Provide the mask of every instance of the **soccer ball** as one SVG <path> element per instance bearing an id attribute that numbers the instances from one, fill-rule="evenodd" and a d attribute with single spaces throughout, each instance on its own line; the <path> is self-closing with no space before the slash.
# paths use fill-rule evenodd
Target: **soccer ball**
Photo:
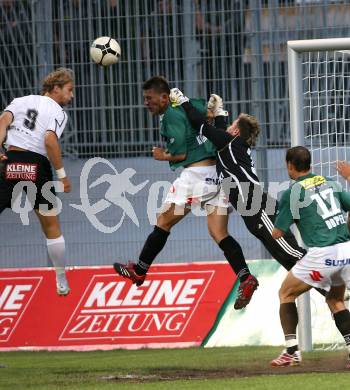
<path id="1" fill-rule="evenodd" d="M 116 40 L 110 37 L 105 36 L 95 39 L 90 48 L 90 55 L 93 61 L 98 64 L 104 66 L 108 66 L 117 63 L 120 57 L 121 53 L 120 46 Z"/>

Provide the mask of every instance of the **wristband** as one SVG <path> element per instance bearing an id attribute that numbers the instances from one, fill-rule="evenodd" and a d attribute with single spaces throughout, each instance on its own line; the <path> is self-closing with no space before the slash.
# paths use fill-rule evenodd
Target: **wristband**
<path id="1" fill-rule="evenodd" d="M 57 177 L 58 179 L 62 179 L 66 177 L 65 169 L 63 167 L 61 168 L 56 170 Z"/>

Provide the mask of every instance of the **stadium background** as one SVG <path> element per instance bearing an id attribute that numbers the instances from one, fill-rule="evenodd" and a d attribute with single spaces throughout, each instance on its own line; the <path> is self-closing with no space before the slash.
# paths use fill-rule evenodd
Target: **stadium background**
<path id="1" fill-rule="evenodd" d="M 266 183 L 286 180 L 283 159 L 285 149 L 290 143 L 286 42 L 290 40 L 347 36 L 350 7 L 347 1 L 219 0 L 196 1 L 174 0 L 100 0 L 38 0 L 34 1 L 4 0 L 0 2 L 0 96 L 2 109 L 15 97 L 36 92 L 44 75 L 59 66 L 67 66 L 74 70 L 76 78 L 75 101 L 68 109 L 70 120 L 62 139 L 66 170 L 72 179 L 73 191 L 63 197 L 62 227 L 68 247 L 68 263 L 72 265 L 87 265 L 110 264 L 117 258 L 124 260 L 133 259 L 137 256 L 145 238 L 152 228 L 146 208 L 150 186 L 158 180 L 171 182 L 175 177 L 166 163 L 153 161 L 149 153 L 152 146 L 161 144 L 157 122 L 143 107 L 142 82 L 152 75 L 159 74 L 166 76 L 172 85 L 181 88 L 187 95 L 208 97 L 212 91 L 222 95 L 233 119 L 240 111 L 256 115 L 262 124 L 263 132 L 254 154 L 260 178 Z M 133 168 L 136 172 L 131 181 L 136 185 L 149 179 L 148 184 L 135 195 L 126 194 L 134 209 L 139 221 L 138 227 L 127 216 L 116 233 L 108 234 L 96 230 L 82 212 L 69 205 L 81 203 L 79 189 L 81 171 L 86 161 L 93 157 L 107 158 L 120 174 L 125 168 Z M 0 233 L 1 239 L 0 263 L 2 267 L 30 267 L 47 265 L 45 242 L 32 212 L 29 226 L 23 226 L 18 215 L 8 210 L 1 215 Z M 204 217 L 189 216 L 172 232 L 171 239 L 159 257 L 158 262 L 183 262 L 221 260 L 223 255 L 209 237 Z M 103 70 L 89 60 L 89 46 L 95 37 L 103 35 L 114 36 L 122 47 L 121 62 L 114 66 Z M 238 215 L 234 213 L 230 219 L 230 231 L 241 243 L 248 259 L 269 257 L 243 226 Z M 107 226 L 116 225 L 122 218 L 121 209 L 113 204 L 97 216 Z M 91 203 L 104 198 L 108 187 L 107 183 L 98 186 L 89 193 Z M 106 173 L 114 174 L 106 165 L 100 164 L 91 177 L 89 183 Z"/>

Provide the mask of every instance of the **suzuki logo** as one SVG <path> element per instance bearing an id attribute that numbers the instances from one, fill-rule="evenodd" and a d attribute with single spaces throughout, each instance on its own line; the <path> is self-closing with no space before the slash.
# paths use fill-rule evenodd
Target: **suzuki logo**
<path id="1" fill-rule="evenodd" d="M 322 280 L 323 278 L 323 277 L 319 271 L 312 270 L 310 274 L 309 274 L 312 280 L 318 282 Z"/>

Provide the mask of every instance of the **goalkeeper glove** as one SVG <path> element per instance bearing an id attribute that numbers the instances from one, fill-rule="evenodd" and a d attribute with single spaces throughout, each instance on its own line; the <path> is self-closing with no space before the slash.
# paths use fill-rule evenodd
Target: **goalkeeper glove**
<path id="1" fill-rule="evenodd" d="M 214 117 L 221 116 L 228 116 L 228 112 L 227 111 L 223 109 L 223 102 L 222 98 L 218 95 L 214 94 L 211 94 L 207 106 L 208 110 L 212 111 L 214 116 Z"/>
<path id="2" fill-rule="evenodd" d="M 177 88 L 172 88 L 170 92 L 169 98 L 173 108 L 181 105 L 185 102 L 189 102 L 189 98 L 182 93 L 182 91 Z"/>

